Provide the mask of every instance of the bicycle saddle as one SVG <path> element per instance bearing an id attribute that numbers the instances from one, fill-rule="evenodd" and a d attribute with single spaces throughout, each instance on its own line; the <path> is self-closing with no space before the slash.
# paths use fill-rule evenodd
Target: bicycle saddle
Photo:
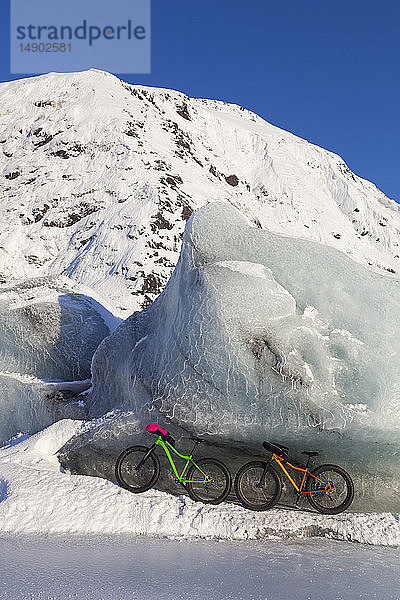
<path id="1" fill-rule="evenodd" d="M 274 453 L 279 454 L 277 455 L 287 454 L 289 450 L 289 448 L 280 444 L 267 442 L 268 441 L 263 441 L 262 445 L 265 449 Z"/>
<path id="2" fill-rule="evenodd" d="M 308 451 L 305 451 L 301 452 L 301 454 L 306 455 L 310 457 L 314 456 L 318 456 L 319 454 L 319 452 Z"/>
<path id="3" fill-rule="evenodd" d="M 190 437 L 189 439 L 198 443 L 204 443 L 205 441 L 206 440 L 196 437 Z"/>

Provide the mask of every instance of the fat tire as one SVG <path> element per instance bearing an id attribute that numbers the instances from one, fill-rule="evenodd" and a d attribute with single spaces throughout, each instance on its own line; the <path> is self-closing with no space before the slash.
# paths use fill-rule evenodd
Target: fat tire
<path id="1" fill-rule="evenodd" d="M 207 475 L 207 464 L 217 466 L 225 478 L 225 485 L 223 491 L 216 498 L 208 499 L 201 495 L 194 489 L 193 484 L 189 482 L 185 484 L 187 490 L 192 500 L 214 505 L 222 503 L 227 497 L 231 489 L 232 481 L 231 475 L 229 469 L 220 460 L 213 458 L 203 458 L 195 462 Z M 189 468 L 185 477 L 186 479 L 190 479 L 197 469 L 196 465 L 192 464 Z"/>
<path id="2" fill-rule="evenodd" d="M 339 514 L 348 508 L 351 504 L 354 498 L 354 484 L 349 474 L 340 466 L 329 464 L 323 464 L 314 469 L 311 473 L 315 476 L 319 476 L 324 472 L 333 472 L 339 474 L 343 479 L 347 489 L 345 498 L 338 506 L 334 507 L 324 506 L 318 501 L 318 497 L 322 497 L 322 493 L 317 493 L 314 495 L 308 492 L 307 497 L 312 507 L 323 514 Z M 309 475 L 306 482 L 306 491 L 309 492 L 314 488 L 316 480 Z"/>
<path id="3" fill-rule="evenodd" d="M 244 507 L 250 510 L 257 511 L 263 511 L 271 509 L 276 505 L 280 498 L 282 490 L 282 483 L 279 475 L 272 466 L 262 461 L 254 461 L 244 464 L 239 470 L 235 478 L 234 487 L 236 495 Z M 251 502 L 248 492 L 245 489 L 245 476 L 249 470 L 260 470 L 260 477 L 266 466 L 267 467 L 267 471 L 272 477 L 272 482 L 273 486 L 271 499 L 266 502 Z M 256 484 L 256 480 L 254 480 L 254 485 Z"/>
<path id="4" fill-rule="evenodd" d="M 142 485 L 134 486 L 126 481 L 125 481 L 123 473 L 123 465 L 126 458 L 131 454 L 136 453 L 145 455 L 149 450 L 149 448 L 142 446 L 132 446 L 122 452 L 117 459 L 115 466 L 115 478 L 119 485 L 133 493 L 141 493 L 146 491 L 153 487 L 159 478 L 160 472 L 160 462 L 155 452 L 151 453 L 146 462 L 151 461 L 153 468 L 153 473 L 149 472 L 149 481 Z M 141 460 L 142 456 L 138 462 Z"/>

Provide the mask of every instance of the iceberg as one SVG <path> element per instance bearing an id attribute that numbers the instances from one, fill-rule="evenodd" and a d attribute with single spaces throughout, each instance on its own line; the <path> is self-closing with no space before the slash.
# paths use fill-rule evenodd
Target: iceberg
<path id="1" fill-rule="evenodd" d="M 364 510 L 396 510 L 400 481 L 399 457 L 400 439 L 400 384 L 398 324 L 400 320 L 399 279 L 374 273 L 334 248 L 308 240 L 287 237 L 253 227 L 239 211 L 226 203 L 212 203 L 195 211 L 186 226 L 180 257 L 174 272 L 162 294 L 146 309 L 131 316 L 100 344 L 93 358 L 93 387 L 87 398 L 87 409 L 93 417 L 115 408 L 120 412 L 79 444 L 77 440 L 70 446 L 69 465 L 82 452 L 92 452 L 95 457 L 101 450 L 120 447 L 141 431 L 148 422 L 157 420 L 169 429 L 203 435 L 223 446 L 227 463 L 235 447 L 248 452 L 262 454 L 260 443 L 263 439 L 285 443 L 295 451 L 318 450 L 321 455 L 317 461 L 338 463 L 349 470 L 356 482 L 356 500 L 354 506 Z"/>

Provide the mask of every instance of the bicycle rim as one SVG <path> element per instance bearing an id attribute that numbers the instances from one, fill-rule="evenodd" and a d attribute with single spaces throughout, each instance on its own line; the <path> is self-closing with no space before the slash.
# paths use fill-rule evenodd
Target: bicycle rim
<path id="1" fill-rule="evenodd" d="M 280 497 L 282 485 L 279 476 L 271 466 L 269 466 L 263 479 L 262 478 L 265 469 L 266 463 L 259 461 L 245 464 L 239 471 L 235 480 L 235 489 L 237 497 L 246 508 L 256 511 L 263 511 L 272 508 L 278 501 Z"/>
<path id="2" fill-rule="evenodd" d="M 155 484 L 159 476 L 160 468 L 158 457 L 152 453 L 140 467 L 137 467 L 149 449 L 145 447 L 135 446 L 127 449 L 119 456 L 116 463 L 115 472 L 117 482 L 123 487 L 134 493 L 140 493 L 148 490 Z"/>
<path id="3" fill-rule="evenodd" d="M 318 478 L 318 480 L 311 476 L 308 477 L 306 491 L 321 490 L 314 493 L 306 494 L 310 503 L 315 509 L 324 514 L 337 514 L 347 509 L 350 505 L 354 496 L 354 485 L 350 477 L 346 471 L 340 467 L 333 465 L 322 465 L 316 469 L 311 473 Z M 325 491 L 327 487 L 332 489 Z"/>
<path id="4" fill-rule="evenodd" d="M 195 465 L 192 465 L 188 471 L 187 478 L 193 481 L 186 484 L 190 497 L 196 501 L 213 504 L 218 504 L 225 500 L 229 493 L 231 486 L 231 477 L 229 471 L 225 465 L 216 459 L 198 459 L 197 464 L 200 469 Z M 206 474 L 208 480 L 204 481 Z"/>

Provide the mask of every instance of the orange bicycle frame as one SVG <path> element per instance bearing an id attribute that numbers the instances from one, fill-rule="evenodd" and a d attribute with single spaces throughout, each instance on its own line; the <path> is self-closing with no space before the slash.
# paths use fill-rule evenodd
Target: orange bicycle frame
<path id="1" fill-rule="evenodd" d="M 296 491 L 300 494 L 308 494 L 315 493 L 328 492 L 332 490 L 332 486 L 317 477 L 311 473 L 307 466 L 303 468 L 293 465 L 287 461 L 277 454 L 273 453 L 271 458 L 271 462 L 274 460 L 292 484 Z M 304 491 L 303 488 L 307 475 L 311 476 L 316 480 L 325 485 L 325 488 L 321 489 L 316 489 L 308 491 Z M 284 464 L 294 470 L 304 472 L 301 482 L 299 486 L 296 483 L 285 468 Z"/>

